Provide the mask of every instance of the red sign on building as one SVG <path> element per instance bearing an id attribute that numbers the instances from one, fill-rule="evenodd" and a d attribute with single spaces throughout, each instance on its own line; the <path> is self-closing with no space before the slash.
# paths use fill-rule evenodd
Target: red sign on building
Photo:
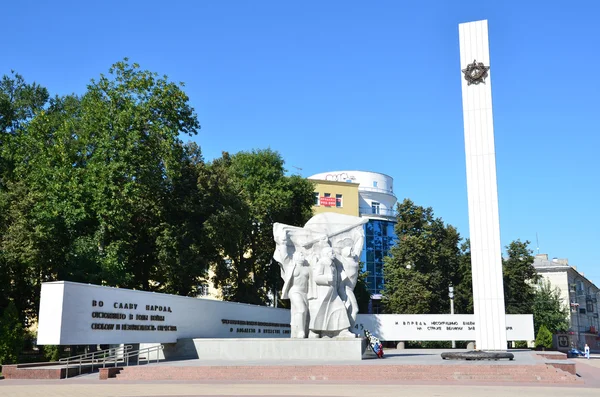
<path id="1" fill-rule="evenodd" d="M 320 197 L 320 205 L 322 206 L 326 206 L 330 207 L 332 206 L 336 206 L 336 198 L 334 197 Z"/>

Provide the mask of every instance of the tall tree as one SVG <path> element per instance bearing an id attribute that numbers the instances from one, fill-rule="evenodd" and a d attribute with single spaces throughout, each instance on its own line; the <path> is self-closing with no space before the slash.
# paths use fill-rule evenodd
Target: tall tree
<path id="1" fill-rule="evenodd" d="M 10 173 L 3 172 L 3 186 L 0 190 L 0 263 L 5 277 L 12 289 L 3 294 L 3 298 L 12 297 L 22 318 L 32 318 L 38 306 L 40 281 L 69 280 L 193 295 L 199 279 L 205 277 L 207 268 L 216 255 L 204 229 L 211 208 L 198 181 L 203 169 L 203 162 L 199 147 L 181 144 L 180 134 L 195 135 L 199 127 L 196 115 L 180 85 L 124 61 L 114 64 L 108 75 L 91 82 L 81 97 L 69 96 L 53 98 L 42 110 L 43 91 L 37 86 L 31 88 L 32 104 L 24 112 L 6 111 L 7 101 L 2 98 L 2 137 L 10 136 Z M 6 115 L 22 114 L 21 119 L 8 122 Z M 8 153 L 3 144 L 2 153 Z"/>
<path id="2" fill-rule="evenodd" d="M 432 207 L 426 208 L 415 205 L 411 200 L 407 199 L 397 205 L 398 214 L 395 230 L 399 243 L 392 248 L 390 256 L 384 259 L 384 273 L 385 283 L 383 295 L 383 302 L 386 313 L 447 313 L 449 309 L 448 286 L 459 284 L 460 278 L 459 270 L 460 256 L 459 243 L 461 239 L 459 234 L 453 226 L 445 224 L 441 218 L 435 218 Z"/>
<path id="3" fill-rule="evenodd" d="M 271 304 L 273 294 L 282 288 L 279 265 L 272 259 L 273 251 L 273 224 L 277 222 L 301 226 L 312 216 L 313 186 L 311 182 L 296 175 L 286 176 L 282 156 L 270 149 L 241 152 L 231 156 L 226 153 L 210 165 L 210 171 L 218 176 L 219 194 L 224 199 L 209 223 L 213 237 L 219 244 L 224 258 L 217 263 L 214 282 L 223 288 L 223 295 L 226 300 L 258 304 Z"/>
<path id="4" fill-rule="evenodd" d="M 458 283 L 455 287 L 455 313 L 460 314 L 473 314 L 473 290 L 472 279 L 471 264 L 470 241 L 468 238 L 461 246 L 461 251 L 458 270 Z"/>
<path id="5" fill-rule="evenodd" d="M 0 81 L 0 313 L 6 308 L 11 298 L 16 307 L 22 321 L 25 321 L 26 314 L 35 307 L 31 303 L 30 297 L 36 285 L 35 281 L 38 277 L 37 272 L 28 265 L 32 262 L 18 260 L 5 242 L 5 236 L 11 232 L 20 236 L 17 240 L 22 240 L 26 244 L 32 241 L 28 234 L 35 232 L 29 226 L 24 210 L 31 206 L 35 199 L 27 194 L 27 188 L 22 182 L 15 178 L 14 171 L 16 160 L 14 154 L 18 146 L 18 142 L 26 133 L 27 123 L 46 106 L 49 95 L 46 89 L 35 83 L 27 83 L 23 77 L 17 73 L 12 72 L 11 75 L 4 75 Z"/>
<path id="6" fill-rule="evenodd" d="M 549 280 L 541 278 L 536 286 L 533 304 L 531 308 L 534 319 L 534 328 L 536 336 L 542 325 L 545 325 L 550 332 L 554 333 L 566 331 L 569 327 L 569 311 L 568 307 L 562 299 L 558 287 L 553 287 Z"/>
<path id="7" fill-rule="evenodd" d="M 535 284 L 539 278 L 533 265 L 534 259 L 531 248 L 529 250 L 529 241 L 522 242 L 518 239 L 506 246 L 506 257 L 502 259 L 503 265 L 503 276 L 506 314 L 524 314 L 531 313 L 531 309 L 535 298 Z"/>
<path id="8" fill-rule="evenodd" d="M 35 83 L 27 83 L 21 75 L 13 71 L 10 76 L 4 75 L 0 81 L 0 138 L 6 134 L 15 135 L 22 131 L 23 125 L 45 106 L 49 98 L 47 89 Z M 0 141 L 1 144 L 5 141 Z"/>
<path id="9" fill-rule="evenodd" d="M 0 365 L 5 364 L 11 364 L 16 363 L 18 356 L 24 345 L 24 335 L 15 304 L 11 300 L 0 316 Z"/>

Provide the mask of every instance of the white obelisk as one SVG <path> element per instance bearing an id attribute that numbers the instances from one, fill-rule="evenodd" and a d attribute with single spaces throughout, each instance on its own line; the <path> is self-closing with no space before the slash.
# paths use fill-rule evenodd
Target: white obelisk
<path id="1" fill-rule="evenodd" d="M 472 274 L 474 307 L 477 350 L 506 350 L 507 346 L 499 219 L 493 123 L 491 87 L 491 76 L 487 20 L 459 24 L 460 55 L 466 163 Z"/>

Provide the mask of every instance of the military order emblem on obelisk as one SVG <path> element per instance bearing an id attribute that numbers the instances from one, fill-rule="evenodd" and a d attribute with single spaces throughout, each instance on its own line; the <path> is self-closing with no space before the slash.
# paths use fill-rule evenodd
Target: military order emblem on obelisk
<path id="1" fill-rule="evenodd" d="M 496 169 L 493 124 L 488 28 L 487 20 L 459 24 L 461 75 L 468 198 L 474 309 L 476 327 L 476 349 L 481 350 L 507 350 L 507 344 L 504 296 L 503 286 Z"/>

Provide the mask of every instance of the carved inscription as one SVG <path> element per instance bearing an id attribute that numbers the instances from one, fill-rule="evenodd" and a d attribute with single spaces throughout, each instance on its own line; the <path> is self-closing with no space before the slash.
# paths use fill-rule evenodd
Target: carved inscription
<path id="1" fill-rule="evenodd" d="M 110 331 L 147 331 L 172 332 L 177 331 L 177 326 L 164 324 L 167 319 L 165 315 L 161 314 L 155 314 L 153 312 L 172 313 L 171 306 L 155 305 L 139 305 L 138 303 L 124 302 L 113 302 L 107 306 L 112 308 L 114 311 L 100 311 L 96 308 L 105 308 L 105 302 L 98 300 L 92 300 L 92 307 L 98 311 L 92 311 L 91 316 L 94 320 L 103 321 L 91 323 L 91 330 Z M 132 321 L 145 322 L 145 324 L 129 323 L 125 321 Z M 135 311 L 142 310 L 153 313 L 140 313 Z"/>

